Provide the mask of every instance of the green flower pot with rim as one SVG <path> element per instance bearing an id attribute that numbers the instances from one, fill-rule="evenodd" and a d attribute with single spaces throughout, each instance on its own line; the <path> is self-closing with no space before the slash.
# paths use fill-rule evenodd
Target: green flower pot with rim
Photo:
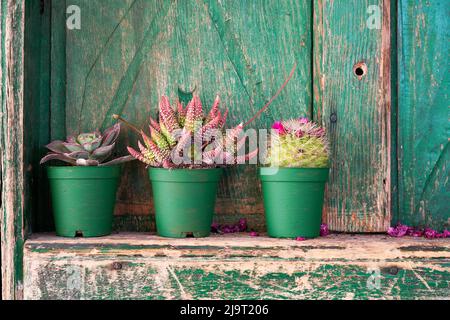
<path id="1" fill-rule="evenodd" d="M 201 169 L 167 169 L 150 167 L 148 170 L 149 177 L 152 185 L 155 211 L 156 228 L 158 235 L 165 237 L 178 238 L 183 238 L 188 236 L 199 237 L 206 237 L 210 235 L 216 199 L 217 190 L 219 181 L 223 172 L 223 168 Z"/>
<path id="2" fill-rule="evenodd" d="M 265 167 L 259 169 L 259 173 L 262 185 L 267 231 L 269 236 L 279 238 L 293 238 L 297 237 L 312 238 L 318 237 L 320 233 L 325 186 L 329 175 L 329 168 L 283 168 Z"/>
<path id="3" fill-rule="evenodd" d="M 112 233 L 113 216 L 117 190 L 120 176 L 120 166 L 52 166 L 47 168 L 48 178 L 49 178 L 56 233 L 58 236 L 69 237 L 96 237 L 108 235 Z"/>

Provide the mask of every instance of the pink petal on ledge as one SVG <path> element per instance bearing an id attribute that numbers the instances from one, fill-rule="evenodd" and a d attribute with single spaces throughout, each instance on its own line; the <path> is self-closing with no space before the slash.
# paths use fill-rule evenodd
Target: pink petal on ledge
<path id="1" fill-rule="evenodd" d="M 320 236 L 324 237 L 328 235 L 329 235 L 329 231 L 328 226 L 327 224 L 321 224 L 320 231 Z"/>

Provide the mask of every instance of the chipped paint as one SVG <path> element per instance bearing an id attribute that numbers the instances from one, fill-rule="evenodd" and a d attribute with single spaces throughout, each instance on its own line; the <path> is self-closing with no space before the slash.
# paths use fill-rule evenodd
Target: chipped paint
<path id="1" fill-rule="evenodd" d="M 51 235 L 35 235 L 25 243 L 25 299 L 183 299 L 350 299 L 395 299 L 426 298 L 448 295 L 450 251 L 435 248 L 449 248 L 449 239 L 432 240 L 408 238 L 395 239 L 384 236 L 367 236 L 333 235 L 300 243 L 293 240 L 262 237 L 254 238 L 244 234 L 216 236 L 200 239 L 167 239 L 148 234 L 125 233 L 113 235 L 107 238 L 75 239 L 58 238 Z M 380 272 L 380 289 L 368 290 L 367 284 L 374 268 Z M 73 280 L 78 286 L 73 289 Z"/>
<path id="2" fill-rule="evenodd" d="M 2 285 L 2 299 L 6 300 L 20 298 L 22 294 L 22 251 L 24 232 L 24 218 L 27 208 L 26 200 L 28 196 L 27 188 L 29 181 L 25 180 L 24 164 L 27 160 L 24 146 L 24 98 L 23 94 L 24 80 L 23 52 L 24 48 L 24 1 L 5 0 L 0 2 L 1 24 L 0 30 L 1 48 L 1 66 L 0 70 L 1 90 L 1 104 L 0 108 L 1 118 L 0 142 L 1 156 L 0 160 L 1 210 L 1 263 Z"/>

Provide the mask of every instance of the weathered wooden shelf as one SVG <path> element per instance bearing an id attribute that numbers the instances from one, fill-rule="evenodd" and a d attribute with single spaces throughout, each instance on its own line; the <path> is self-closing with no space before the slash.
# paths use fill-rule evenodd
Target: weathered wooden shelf
<path id="1" fill-rule="evenodd" d="M 409 238 L 394 239 L 383 235 L 335 235 L 301 242 L 287 239 L 274 239 L 266 237 L 251 237 L 247 234 L 217 235 L 201 239 L 168 239 L 145 233 L 119 233 L 107 237 L 86 239 L 82 238 L 71 239 L 60 238 L 50 234 L 36 234 L 26 241 L 24 253 L 24 299 L 256 299 L 399 299 L 448 298 L 450 277 L 450 239 L 437 239 L 433 240 Z"/>

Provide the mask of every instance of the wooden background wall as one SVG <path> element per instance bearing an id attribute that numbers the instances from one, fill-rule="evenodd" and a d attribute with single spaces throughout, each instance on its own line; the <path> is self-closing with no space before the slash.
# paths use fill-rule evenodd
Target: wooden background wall
<path id="1" fill-rule="evenodd" d="M 36 231 L 52 229 L 45 173 L 37 164 L 47 141 L 80 131 L 109 125 L 111 113 L 119 113 L 140 126 L 145 126 L 147 114 L 155 115 L 158 98 L 163 92 L 172 98 L 196 88 L 205 104 L 210 105 L 217 92 L 231 111 L 230 124 L 236 124 L 251 117 L 271 96 L 283 81 L 295 61 L 298 65 L 294 78 L 268 111 L 252 127 L 267 127 L 276 119 L 306 115 L 322 122 L 330 132 L 333 162 L 324 218 L 333 230 L 356 232 L 384 232 L 391 222 L 399 221 L 442 228 L 449 225 L 448 154 L 448 76 L 446 59 L 448 55 L 448 7 L 445 2 L 409 1 L 361 1 L 289 0 L 277 1 L 210 1 L 78 0 L 69 2 L 81 8 L 82 30 L 66 30 L 65 25 L 67 2 L 63 0 L 28 1 L 27 36 L 28 54 L 26 103 L 32 111 L 32 158 L 34 184 L 33 225 Z M 252 228 L 263 229 L 264 222 L 260 191 L 254 165 L 229 170 L 221 183 L 216 218 L 219 222 L 234 222 L 240 217 L 247 217 Z M 153 227 L 150 185 L 142 165 L 136 163 L 126 165 L 118 197 L 116 224 L 118 230 L 146 230 Z M 382 15 L 380 28 L 368 29 L 368 5 L 377 5 Z M 120 147 L 135 143 L 136 137 L 124 128 L 120 141 Z M 365 75 L 359 79 L 354 72 L 354 65 L 360 62 L 368 66 Z"/>
<path id="2" fill-rule="evenodd" d="M 364 21 L 369 1 L 344 0 L 222 1 L 161 1 L 150 4 L 146 1 L 72 1 L 82 7 L 82 30 L 71 32 L 65 30 L 66 0 L 0 0 L 1 80 L 1 218 L 2 298 L 21 298 L 23 273 L 22 260 L 24 239 L 28 233 L 53 229 L 44 169 L 37 164 L 44 151 L 43 147 L 50 139 L 61 138 L 77 129 L 106 124 L 110 113 L 117 110 L 142 125 L 147 112 L 153 112 L 157 97 L 165 91 L 173 97 L 179 92 L 200 88 L 204 102 L 210 103 L 215 93 L 220 93 L 232 111 L 231 123 L 250 116 L 275 90 L 295 60 L 298 68 L 294 79 L 269 111 L 254 126 L 267 126 L 275 119 L 296 115 L 308 115 L 320 120 L 330 131 L 333 142 L 333 172 L 328 191 L 326 219 L 335 230 L 356 231 L 381 231 L 390 220 L 442 229 L 449 227 L 449 108 L 448 104 L 449 6 L 447 1 L 407 0 L 369 2 L 380 7 L 383 13 L 382 27 L 368 32 Z M 218 212 L 223 221 L 246 215 L 255 227 L 262 227 L 264 219 L 253 168 L 232 170 L 222 182 Z M 141 169 L 135 164 L 127 168 L 119 197 L 117 227 L 137 230 L 149 227 L 149 186 Z M 363 58 L 368 73 L 358 81 L 350 69 Z M 390 43 L 391 108 L 389 109 L 387 78 L 389 39 Z M 123 145 L 135 137 L 125 131 L 121 139 Z M 132 185 L 129 193 L 124 187 Z"/>
<path id="3" fill-rule="evenodd" d="M 112 123 L 111 114 L 118 113 L 144 129 L 150 115 L 155 116 L 159 97 L 165 93 L 174 101 L 178 95 L 197 89 L 204 104 L 210 106 L 216 94 L 220 94 L 224 104 L 230 109 L 229 124 L 235 125 L 252 117 L 270 98 L 283 82 L 296 61 L 298 65 L 294 79 L 279 97 L 273 107 L 262 117 L 252 124 L 253 128 L 268 127 L 274 120 L 294 116 L 311 116 L 312 95 L 311 90 L 312 68 L 311 63 L 312 47 L 311 30 L 312 4 L 307 1 L 149 1 L 141 0 L 125 1 L 119 0 L 97 1 L 77 0 L 69 3 L 81 7 L 82 30 L 67 30 L 61 27 L 65 20 L 66 1 L 61 0 L 50 3 L 51 27 L 51 70 L 50 89 L 52 97 L 48 112 L 49 118 L 47 137 L 54 139 L 81 131 L 104 127 Z M 218 222 L 235 222 L 244 215 L 254 228 L 263 229 L 264 225 L 261 194 L 255 166 L 228 169 L 221 183 L 216 212 Z M 125 166 L 118 196 L 116 226 L 118 230 L 147 230 L 153 227 L 153 219 L 148 218 L 153 209 L 150 184 L 143 165 L 137 162 Z M 123 127 L 119 148 L 125 150 L 126 144 L 136 145 L 136 135 Z M 45 226 L 50 217 L 46 216 L 38 221 Z"/>

